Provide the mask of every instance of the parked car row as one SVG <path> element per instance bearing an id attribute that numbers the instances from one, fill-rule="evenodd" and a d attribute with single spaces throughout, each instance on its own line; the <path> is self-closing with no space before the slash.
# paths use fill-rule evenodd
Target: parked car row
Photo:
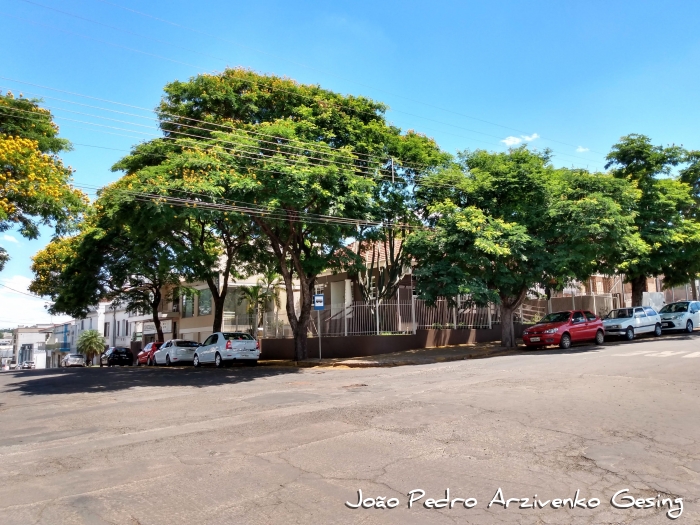
<path id="1" fill-rule="evenodd" d="M 259 342 L 254 339 L 250 334 L 243 332 L 218 332 L 210 335 L 202 344 L 191 340 L 175 339 L 163 342 L 156 342 L 148 343 L 138 354 L 136 360 L 136 366 L 145 365 L 151 366 L 162 365 L 167 366 L 184 363 L 191 363 L 196 367 L 206 364 L 212 364 L 220 368 L 236 362 L 240 362 L 255 367 L 260 356 Z"/>
<path id="2" fill-rule="evenodd" d="M 637 334 L 652 333 L 658 337 L 665 331 L 684 331 L 691 334 L 695 327 L 700 325 L 700 301 L 679 301 L 664 306 L 658 313 L 651 307 L 641 307 L 621 308 L 613 310 L 603 319 L 589 311 L 578 311 L 574 310 L 550 313 L 533 326 L 526 329 L 523 333 L 523 340 L 527 347 L 540 347 L 556 345 L 566 349 L 576 342 L 593 341 L 602 345 L 606 337 L 615 336 L 629 340 L 633 340 Z"/>

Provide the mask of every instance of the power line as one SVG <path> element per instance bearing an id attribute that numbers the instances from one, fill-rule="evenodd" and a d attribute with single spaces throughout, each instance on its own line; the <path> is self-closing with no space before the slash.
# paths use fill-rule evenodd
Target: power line
<path id="1" fill-rule="evenodd" d="M 193 64 L 132 48 L 99 39 L 83 34 L 70 31 L 57 27 L 16 16 L 5 13 L 0 13 L 32 24 L 50 28 L 80 37 L 94 40 L 98 42 L 120 48 L 176 63 L 197 69 L 201 69 L 201 67 Z M 434 119 L 399 110 L 391 110 L 410 116 L 423 119 L 478 134 L 501 140 L 499 136 L 444 122 Z M 251 79 L 239 79 L 240 81 L 260 85 L 264 85 L 266 89 L 284 92 L 312 100 L 317 101 L 314 97 L 298 93 L 261 83 Z M 562 153 L 558 155 L 589 161 L 590 160 L 578 156 Z M 378 115 L 374 112 L 363 110 L 353 110 L 370 115 L 376 118 Z M 328 104 L 341 108 L 343 107 L 326 100 Z M 69 16 L 74 16 L 92 22 L 94 21 L 75 15 L 69 14 Z M 131 31 L 115 28 L 120 31 L 124 31 L 131 34 L 136 34 Z M 167 44 L 180 48 L 182 47 L 165 42 Z M 137 35 L 149 39 L 150 37 L 142 35 Z M 101 25 L 105 25 L 100 22 L 94 22 Z M 479 140 L 471 138 L 468 140 Z M 34 5 L 45 7 L 39 4 Z"/>
<path id="2" fill-rule="evenodd" d="M 284 60 L 299 66 L 312 70 L 329 74 L 345 81 L 347 81 L 375 90 L 419 104 L 459 116 L 519 133 L 529 134 L 528 132 L 515 128 L 497 123 L 491 121 L 452 110 L 391 92 L 384 89 L 362 83 L 350 78 L 346 77 L 318 68 L 272 53 L 234 41 L 220 37 L 211 33 L 199 30 L 162 18 L 158 17 L 105 0 L 96 0 L 99 2 L 152 19 L 180 28 L 196 33 L 214 38 L 220 41 L 231 44 L 263 54 Z M 540 137 L 540 139 L 576 148 L 577 146 L 572 144 L 548 138 Z M 591 150 L 591 152 L 603 155 L 602 153 Z"/>
<path id="3" fill-rule="evenodd" d="M 35 299 L 39 299 L 46 302 L 48 300 L 34 294 L 23 292 L 10 287 L 0 283 L 0 287 L 2 287 L 7 289 L 13 292 L 21 294 Z"/>

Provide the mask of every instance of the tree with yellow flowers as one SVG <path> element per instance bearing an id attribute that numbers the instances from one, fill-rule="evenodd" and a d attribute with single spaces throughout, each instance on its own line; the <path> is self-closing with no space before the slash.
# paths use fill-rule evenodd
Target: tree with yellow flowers
<path id="1" fill-rule="evenodd" d="M 16 97 L 10 92 L 0 96 L 0 232 L 16 227 L 21 235 L 29 239 L 39 237 L 39 226 L 52 224 L 58 236 L 71 229 L 86 203 L 86 195 L 71 186 L 72 169 L 63 165 L 57 154 L 70 149 L 70 143 L 65 139 L 57 137 L 59 130 L 49 111 L 39 106 L 39 100 Z M 0 270 L 9 258 L 6 250 L 0 246 Z"/>

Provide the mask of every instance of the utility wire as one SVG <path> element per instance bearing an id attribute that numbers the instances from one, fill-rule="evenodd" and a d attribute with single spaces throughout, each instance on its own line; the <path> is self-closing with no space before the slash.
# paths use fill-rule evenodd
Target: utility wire
<path id="1" fill-rule="evenodd" d="M 283 56 L 272 53 L 234 41 L 220 37 L 217 35 L 196 29 L 133 9 L 105 0 L 97 0 L 97 1 L 126 11 L 189 31 L 195 33 L 214 38 L 222 42 L 227 43 L 286 61 L 305 68 L 331 75 L 337 78 L 357 84 L 368 88 L 386 93 L 392 96 L 396 97 L 452 114 L 519 133 L 528 134 L 528 132 L 480 118 L 469 115 L 391 92 L 384 89 L 362 83 L 350 78 L 346 77 L 287 58 Z M 543 140 L 573 147 L 578 146 L 566 142 L 540 137 Z M 591 152 L 603 155 L 602 153 L 591 150 Z"/>
<path id="2" fill-rule="evenodd" d="M 58 27 L 40 23 L 32 20 L 5 13 L 0 13 L 29 23 L 58 30 L 72 35 L 94 40 L 101 43 L 121 48 L 183 65 L 197 69 L 201 69 L 199 66 L 182 61 L 147 52 L 141 50 L 102 40 L 86 35 L 66 30 Z M 501 140 L 499 136 L 444 122 L 438 120 L 407 112 L 398 110 L 392 110 L 398 113 L 402 113 L 409 116 L 419 118 L 482 135 Z M 305 95 L 262 83 L 249 79 L 239 79 L 242 81 L 264 86 L 267 89 L 284 92 L 316 101 L 315 97 Z M 351 111 L 366 113 L 376 118 L 378 115 L 374 112 L 363 110 L 355 109 Z M 590 161 L 587 159 L 573 155 L 562 153 L 558 155 Z M 338 107 L 347 111 L 348 109 L 326 100 L 326 103 Z M 114 28 L 132 34 L 136 34 L 126 30 Z M 143 35 L 137 35 L 146 38 L 151 38 Z M 92 21 L 87 19 L 80 17 L 85 20 Z M 34 4 L 44 7 L 40 4 Z"/>
<path id="3" fill-rule="evenodd" d="M 24 295 L 35 299 L 39 299 L 44 301 L 48 301 L 45 299 L 40 296 L 33 294 L 20 291 L 0 283 L 0 287 L 2 287 L 16 293 Z"/>

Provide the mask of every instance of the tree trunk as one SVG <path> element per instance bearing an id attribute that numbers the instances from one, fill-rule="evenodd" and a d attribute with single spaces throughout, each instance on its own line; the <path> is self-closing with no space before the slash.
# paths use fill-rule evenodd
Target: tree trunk
<path id="1" fill-rule="evenodd" d="M 513 315 L 515 308 L 509 307 L 502 303 L 500 306 L 501 324 L 501 347 L 512 348 L 516 347 L 516 340 L 514 332 Z"/>
<path id="2" fill-rule="evenodd" d="M 516 348 L 516 339 L 514 331 L 513 315 L 515 311 L 520 305 L 526 296 L 527 288 L 525 288 L 519 293 L 517 297 L 503 295 L 499 294 L 501 301 L 500 309 L 501 319 L 501 346 L 507 348 Z"/>
<path id="3" fill-rule="evenodd" d="M 305 292 L 304 288 L 310 287 L 312 290 L 315 285 L 315 279 L 310 279 L 307 287 L 301 286 L 300 309 L 299 317 L 297 319 L 293 309 L 288 314 L 291 324 L 291 317 L 295 317 L 295 322 L 292 326 L 295 344 L 295 361 L 305 360 L 308 356 L 307 344 L 308 332 L 311 317 L 312 293 L 307 289 Z"/>
<path id="4" fill-rule="evenodd" d="M 643 292 L 647 291 L 647 279 L 645 275 L 638 276 L 628 279 L 632 286 L 632 307 L 638 306 L 642 305 L 643 296 Z"/>
<path id="5" fill-rule="evenodd" d="M 214 311 L 214 316 L 212 330 L 214 332 L 222 332 L 223 321 L 224 305 L 226 293 L 222 294 L 215 297 L 212 293 L 212 299 Z"/>
<path id="6" fill-rule="evenodd" d="M 697 302 L 698 298 L 698 292 L 695 277 L 691 280 L 692 300 Z"/>
<path id="7" fill-rule="evenodd" d="M 161 296 L 160 289 L 156 288 L 153 293 L 153 300 L 151 304 L 152 316 L 156 330 L 157 334 L 157 341 L 164 342 L 164 336 L 161 323 L 159 316 L 158 307 L 161 300 Z"/>

